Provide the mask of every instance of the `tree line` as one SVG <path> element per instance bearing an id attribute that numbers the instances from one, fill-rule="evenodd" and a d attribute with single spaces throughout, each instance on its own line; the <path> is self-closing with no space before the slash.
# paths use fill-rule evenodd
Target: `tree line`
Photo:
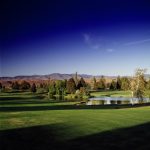
<path id="1" fill-rule="evenodd" d="M 137 77 L 122 77 L 118 76 L 117 79 L 112 79 L 112 81 L 110 82 L 106 82 L 106 80 L 104 76 L 103 76 L 99 79 L 97 79 L 94 77 L 91 82 L 91 89 L 96 90 L 107 90 L 105 89 L 114 90 L 122 90 L 127 91 L 125 90 L 130 90 L 134 87 L 132 87 L 133 81 L 134 83 Z M 141 74 L 139 78 L 140 82 L 141 85 L 142 83 L 143 89 L 145 89 L 150 90 L 150 79 L 148 80 L 147 80 L 143 77 L 145 76 Z"/>
<path id="2" fill-rule="evenodd" d="M 85 81 L 82 77 L 79 79 L 77 78 L 77 74 L 73 79 L 73 77 L 68 80 L 61 80 L 51 81 L 49 85 L 49 95 L 51 96 L 56 95 L 60 95 L 64 96 L 62 95 L 73 94 L 77 94 L 75 95 L 80 96 L 86 95 L 88 94 L 87 87 L 87 85 Z"/>
<path id="3" fill-rule="evenodd" d="M 118 76 L 116 79 L 112 79 L 112 81 L 106 81 L 106 77 L 102 76 L 98 79 L 94 78 L 92 78 L 91 82 L 84 82 L 86 81 L 82 78 L 83 77 L 79 78 L 76 72 L 75 76 L 67 80 L 51 80 L 49 79 L 48 81 L 40 83 L 41 84 L 26 82 L 28 81 L 23 81 L 20 83 L 17 81 L 8 81 L 11 86 L 11 89 L 14 90 L 29 90 L 33 92 L 34 93 L 38 91 L 42 92 L 48 92 L 49 95 L 54 96 L 54 95 L 61 96 L 59 95 L 63 96 L 69 94 L 75 94 L 80 97 L 81 97 L 84 95 L 90 95 L 90 90 L 130 90 L 132 93 L 133 97 L 142 97 L 145 93 L 143 92 L 147 91 L 145 90 L 150 91 L 150 79 L 148 80 L 147 81 L 144 77 L 145 70 L 143 69 L 138 69 L 135 71 L 135 75 L 132 77 L 122 77 Z M 0 81 L 0 91 L 4 90 L 6 88 L 5 87 Z"/>
<path id="4" fill-rule="evenodd" d="M 130 84 L 131 79 L 127 77 L 122 77 L 118 76 L 117 79 L 112 79 L 112 81 L 110 82 L 106 82 L 106 80 L 104 76 L 103 76 L 99 79 L 97 79 L 94 77 L 91 82 L 92 84 L 92 89 L 95 90 L 104 90 L 108 89 L 113 90 L 129 90 Z"/>
<path id="5" fill-rule="evenodd" d="M 8 85 L 9 84 L 11 89 L 14 90 L 23 90 L 21 91 L 27 90 L 31 90 L 31 92 L 35 93 L 37 89 L 36 84 L 35 83 L 31 84 L 29 82 L 25 81 L 23 81 L 20 83 L 17 81 L 8 81 Z M 3 91 L 1 90 L 5 91 L 5 85 L 4 87 L 0 81 L 0 90 Z"/>

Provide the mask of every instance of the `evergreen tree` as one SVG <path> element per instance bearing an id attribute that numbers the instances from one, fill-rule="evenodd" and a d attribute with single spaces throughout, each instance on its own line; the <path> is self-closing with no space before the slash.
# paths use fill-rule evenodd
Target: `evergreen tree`
<path id="1" fill-rule="evenodd" d="M 78 83 L 77 88 L 78 89 L 80 89 L 82 87 L 86 87 L 86 83 L 83 78 L 81 78 Z"/>
<path id="2" fill-rule="evenodd" d="M 116 81 L 114 80 L 113 79 L 110 85 L 110 89 L 112 90 L 116 90 Z"/>
<path id="3" fill-rule="evenodd" d="M 82 76 L 80 80 L 81 81 L 82 87 L 86 87 L 86 83 L 84 79 L 83 78 Z"/>
<path id="4" fill-rule="evenodd" d="M 67 87 L 67 92 L 72 94 L 75 93 L 76 89 L 76 85 L 74 80 L 75 79 L 71 78 L 67 81 L 67 85 L 66 89 Z"/>
<path id="5" fill-rule="evenodd" d="M 97 90 L 98 88 L 98 84 L 95 77 L 93 77 L 92 82 L 92 88 L 93 90 Z"/>
<path id="6" fill-rule="evenodd" d="M 121 80 L 119 75 L 117 78 L 116 88 L 117 90 L 121 90 Z"/>
<path id="7" fill-rule="evenodd" d="M 31 87 L 31 92 L 35 93 L 36 91 L 36 86 L 34 82 Z"/>
<path id="8" fill-rule="evenodd" d="M 77 85 L 77 89 L 81 90 L 80 89 L 82 86 L 83 88 L 83 86 L 81 82 L 81 81 L 80 79 Z"/>
<path id="9" fill-rule="evenodd" d="M 106 87 L 106 80 L 103 75 L 102 77 L 101 75 L 101 77 L 98 83 L 98 88 L 101 89 L 105 89 Z"/>
<path id="10" fill-rule="evenodd" d="M 0 81 L 0 89 L 2 89 L 2 83 Z"/>
<path id="11" fill-rule="evenodd" d="M 77 88 L 78 85 L 78 81 L 79 83 L 78 79 L 78 75 L 76 71 L 74 78 L 73 78 L 75 82 Z"/>
<path id="12" fill-rule="evenodd" d="M 0 93 L 2 90 L 2 83 L 0 81 Z"/>

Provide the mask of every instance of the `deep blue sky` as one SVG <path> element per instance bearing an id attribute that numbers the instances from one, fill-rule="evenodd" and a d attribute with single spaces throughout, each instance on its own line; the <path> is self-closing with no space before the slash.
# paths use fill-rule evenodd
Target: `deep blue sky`
<path id="1" fill-rule="evenodd" d="M 84 73 L 96 75 L 132 75 L 134 71 L 137 67 L 145 68 L 149 69 L 148 73 L 150 73 L 150 0 L 91 0 L 35 0 L 8 1 L 2 3 L 1 15 L 2 14 L 1 18 L 2 22 L 1 27 L 1 48 L 0 61 L 1 65 L 0 76 L 30 75 L 35 74 L 47 74 L 56 72 L 61 73 L 73 73 L 77 71 L 80 73 Z"/>

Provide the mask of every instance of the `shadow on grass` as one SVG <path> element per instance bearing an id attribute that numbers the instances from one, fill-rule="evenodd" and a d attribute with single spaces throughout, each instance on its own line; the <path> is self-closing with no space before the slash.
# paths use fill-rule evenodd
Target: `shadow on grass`
<path id="1" fill-rule="evenodd" d="M 45 97 L 41 95 L 33 95 L 32 97 L 32 95 L 28 97 L 26 96 L 15 96 L 7 97 L 9 96 L 5 97 L 0 97 L 1 102 L 2 101 L 5 100 L 3 101 L 8 100 L 13 100 L 11 101 L 16 100 L 21 100 L 19 101 L 23 100 L 36 99 L 42 99 Z"/>
<path id="2" fill-rule="evenodd" d="M 129 150 L 133 149 L 140 150 L 149 150 L 150 148 L 150 141 L 149 143 L 150 135 L 150 131 L 149 133 L 150 127 L 150 123 L 145 123 L 147 124 L 144 124 L 132 127 L 119 129 L 114 130 L 100 133 L 83 137 L 76 139 L 75 139 L 70 142 L 72 146 L 72 149 L 76 149 L 83 150 L 83 149 L 88 150 L 99 150 L 97 149 L 104 150 L 113 150 L 111 149 L 118 150 Z"/>
<path id="3" fill-rule="evenodd" d="M 134 127 L 118 129 L 99 133 L 81 137 L 75 139 L 69 140 L 61 139 L 61 134 L 57 134 L 57 130 L 65 130 L 64 124 L 59 124 L 40 126 L 31 127 L 18 129 L 15 129 L 0 131 L 1 150 L 63 150 L 61 149 L 69 150 L 73 149 L 74 150 L 113 150 L 111 149 L 118 150 L 129 150 L 133 149 L 140 150 L 149 150 L 150 148 L 150 141 L 149 143 L 150 135 L 150 123 L 145 123 Z M 70 128 L 66 130 L 73 130 L 73 128 Z"/>
<path id="4" fill-rule="evenodd" d="M 116 104 L 108 105 L 91 105 L 93 106 L 85 105 L 58 105 L 42 106 L 16 106 L 18 107 L 14 106 L 13 108 L 13 106 L 9 107 L 8 106 L 2 107 L 0 107 L 0 111 L 3 112 L 11 112 L 26 111 L 39 111 L 54 110 L 72 110 L 87 109 L 118 109 L 133 108 L 146 106 L 150 106 L 150 103 L 147 103 L 143 104 L 137 104 L 133 105 L 129 104 L 120 105 Z"/>
<path id="5" fill-rule="evenodd" d="M 57 124 L 53 125 L 52 127 L 52 125 L 48 126 L 49 125 L 43 126 L 36 126 L 24 128 L 17 129 L 13 129 L 2 131 L 0 131 L 0 139 L 1 145 L 0 143 L 1 150 L 48 150 L 57 149 L 61 149 L 62 143 L 62 142 L 57 140 L 53 126 L 57 127 Z"/>

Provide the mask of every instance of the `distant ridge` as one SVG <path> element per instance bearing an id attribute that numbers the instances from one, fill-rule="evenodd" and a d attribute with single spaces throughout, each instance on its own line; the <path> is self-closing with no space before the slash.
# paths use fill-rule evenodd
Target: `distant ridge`
<path id="1" fill-rule="evenodd" d="M 51 73 L 53 74 L 43 75 L 23 75 L 12 77 L 0 77 L 0 80 L 45 80 L 52 79 L 61 80 L 68 79 L 74 76 L 76 74 L 67 74 L 55 73 Z M 103 75 L 96 75 L 96 76 L 85 74 L 78 74 L 79 77 L 82 77 L 87 79 L 95 77 L 98 78 L 102 76 Z M 115 78 L 118 76 L 110 76 L 110 78 Z"/>
<path id="2" fill-rule="evenodd" d="M 76 74 L 67 74 L 55 73 L 51 73 L 53 74 L 43 75 L 24 75 L 12 77 L 0 77 L 0 80 L 46 80 L 50 79 L 61 80 L 68 79 L 74 76 Z M 82 74 L 78 74 L 79 77 L 84 77 L 82 78 L 89 79 L 94 77 L 99 78 L 103 75 L 99 75 L 93 76 L 95 75 Z M 105 77 L 113 79 L 117 78 L 117 76 L 103 76 Z M 145 78 L 148 78 L 146 79 L 150 78 L 150 74 L 145 74 Z"/>

